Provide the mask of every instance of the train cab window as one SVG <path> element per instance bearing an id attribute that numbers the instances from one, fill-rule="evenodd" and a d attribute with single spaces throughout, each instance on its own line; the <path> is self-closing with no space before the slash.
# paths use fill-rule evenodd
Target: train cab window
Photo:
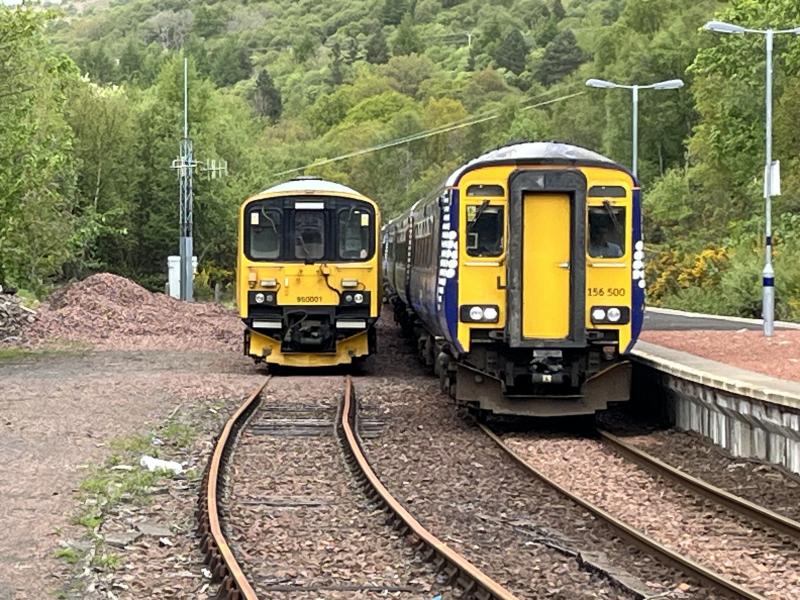
<path id="1" fill-rule="evenodd" d="M 304 260 L 318 260 L 323 258 L 325 254 L 325 212 L 318 210 L 295 210 L 294 214 L 295 226 L 295 236 L 294 245 L 296 258 Z"/>
<path id="2" fill-rule="evenodd" d="M 480 205 L 467 205 L 467 252 L 469 256 L 484 257 L 493 257 L 500 256 L 503 252 L 504 216 L 504 207 L 497 205 L 490 205 L 487 199 Z"/>
<path id="3" fill-rule="evenodd" d="M 338 212 L 338 250 L 339 258 L 347 260 L 358 259 L 366 259 L 369 253 L 371 226 L 370 214 L 367 210 L 351 207 L 350 209 L 342 210 Z"/>
<path id="4" fill-rule="evenodd" d="M 625 208 L 612 206 L 607 200 L 602 206 L 589 206 L 588 221 L 589 234 L 588 247 L 588 255 L 593 258 L 621 258 L 625 252 Z"/>
<path id="5" fill-rule="evenodd" d="M 595 185 L 589 188 L 588 193 L 589 198 L 590 197 L 619 198 L 626 198 L 627 193 L 624 187 L 618 186 Z"/>
<path id="6" fill-rule="evenodd" d="M 260 260 L 273 260 L 279 258 L 281 250 L 282 215 L 280 211 L 262 208 L 249 212 L 250 234 L 250 253 L 253 259 Z"/>
<path id="7" fill-rule="evenodd" d="M 499 185 L 483 184 L 476 184 L 468 186 L 467 190 L 467 197 L 504 197 L 505 193 L 503 187 Z"/>

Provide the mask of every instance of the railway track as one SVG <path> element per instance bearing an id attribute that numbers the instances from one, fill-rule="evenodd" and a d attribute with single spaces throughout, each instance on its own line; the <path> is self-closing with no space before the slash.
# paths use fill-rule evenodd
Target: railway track
<path id="1" fill-rule="evenodd" d="M 757 521 L 765 526 L 781 532 L 800 541 L 800 522 L 792 519 L 713 485 L 701 479 L 692 476 L 676 468 L 628 443 L 623 439 L 604 430 L 597 430 L 602 440 L 614 450 L 657 476 L 675 481 L 696 493 L 718 504 L 723 505 L 747 518 Z"/>
<path id="2" fill-rule="evenodd" d="M 478 427 L 526 471 L 573 502 L 579 505 L 610 526 L 619 536 L 658 558 L 661 562 L 678 569 L 736 598 L 751 600 L 765 600 L 765 596 L 700 563 L 685 555 L 675 551 L 643 532 L 631 526 L 601 507 L 569 489 L 552 478 L 507 443 L 486 425 L 481 423 Z M 678 482 L 689 490 L 716 504 L 721 505 L 748 519 L 755 520 L 766 527 L 800 541 L 800 523 L 695 478 L 628 444 L 623 440 L 605 431 L 600 431 L 601 439 L 614 451 L 658 477 Z"/>
<path id="3" fill-rule="evenodd" d="M 394 527 L 413 548 L 415 552 L 431 563 L 451 587 L 459 589 L 462 597 L 483 600 L 516 600 L 514 595 L 429 531 L 390 493 L 377 476 L 363 452 L 358 419 L 358 409 L 351 379 L 346 377 L 336 418 L 335 431 L 352 474 L 374 507 L 379 505 L 387 514 L 386 523 Z M 226 423 L 216 443 L 204 477 L 198 509 L 199 531 L 201 546 L 214 581 L 220 584 L 217 598 L 233 600 L 256 600 L 259 596 L 257 591 L 264 583 L 257 580 L 260 576 L 247 572 L 239 555 L 247 555 L 227 533 L 231 507 L 225 507 L 227 470 L 239 437 L 250 425 L 254 411 L 258 410 L 262 402 L 262 393 L 269 383 L 268 381 L 246 399 Z M 272 585 L 267 588 L 271 592 L 281 591 L 290 592 L 299 590 L 291 585 Z M 356 586 L 349 590 L 341 586 L 336 591 L 343 592 L 366 591 Z M 324 423 L 314 423 L 315 428 L 324 428 Z M 380 586 L 373 586 L 373 591 L 381 591 Z M 255 422 L 252 427 L 264 427 Z"/>

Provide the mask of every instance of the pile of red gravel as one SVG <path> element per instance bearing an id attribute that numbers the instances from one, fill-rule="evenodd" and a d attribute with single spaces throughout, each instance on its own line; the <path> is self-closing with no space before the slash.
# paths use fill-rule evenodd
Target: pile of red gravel
<path id="1" fill-rule="evenodd" d="M 109 349 L 171 348 L 193 350 L 238 348 L 241 342 L 242 324 L 235 312 L 215 304 L 181 302 L 162 293 L 153 293 L 126 278 L 107 273 L 101 273 L 67 286 L 56 292 L 42 305 L 37 320 L 26 333 L 26 337 L 32 345 L 64 341 L 84 343 L 94 347 Z"/>

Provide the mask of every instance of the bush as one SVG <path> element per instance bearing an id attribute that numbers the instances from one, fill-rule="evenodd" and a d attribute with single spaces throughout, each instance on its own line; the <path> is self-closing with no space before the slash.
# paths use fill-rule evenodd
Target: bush
<path id="1" fill-rule="evenodd" d="M 707 249 L 693 257 L 671 250 L 662 250 L 648 267 L 649 278 L 653 283 L 648 291 L 648 300 L 651 304 L 688 311 L 756 318 L 762 318 L 762 292 L 763 249 L 748 243 L 741 243 L 729 251 Z M 800 321 L 800 246 L 791 239 L 776 249 L 774 259 L 776 275 L 776 319 Z"/>

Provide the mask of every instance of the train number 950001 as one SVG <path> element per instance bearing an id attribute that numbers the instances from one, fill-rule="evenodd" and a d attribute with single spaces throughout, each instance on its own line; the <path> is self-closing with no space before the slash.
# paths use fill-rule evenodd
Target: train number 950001
<path id="1" fill-rule="evenodd" d="M 306 303 L 322 303 L 323 299 L 322 296 L 316 295 L 311 295 L 307 296 L 296 296 L 296 302 L 300 304 L 301 303 L 305 304 Z"/>
<path id="2" fill-rule="evenodd" d="M 626 288 L 622 287 L 589 287 L 587 290 L 587 295 L 591 297 L 622 297 L 626 296 L 627 292 Z"/>

